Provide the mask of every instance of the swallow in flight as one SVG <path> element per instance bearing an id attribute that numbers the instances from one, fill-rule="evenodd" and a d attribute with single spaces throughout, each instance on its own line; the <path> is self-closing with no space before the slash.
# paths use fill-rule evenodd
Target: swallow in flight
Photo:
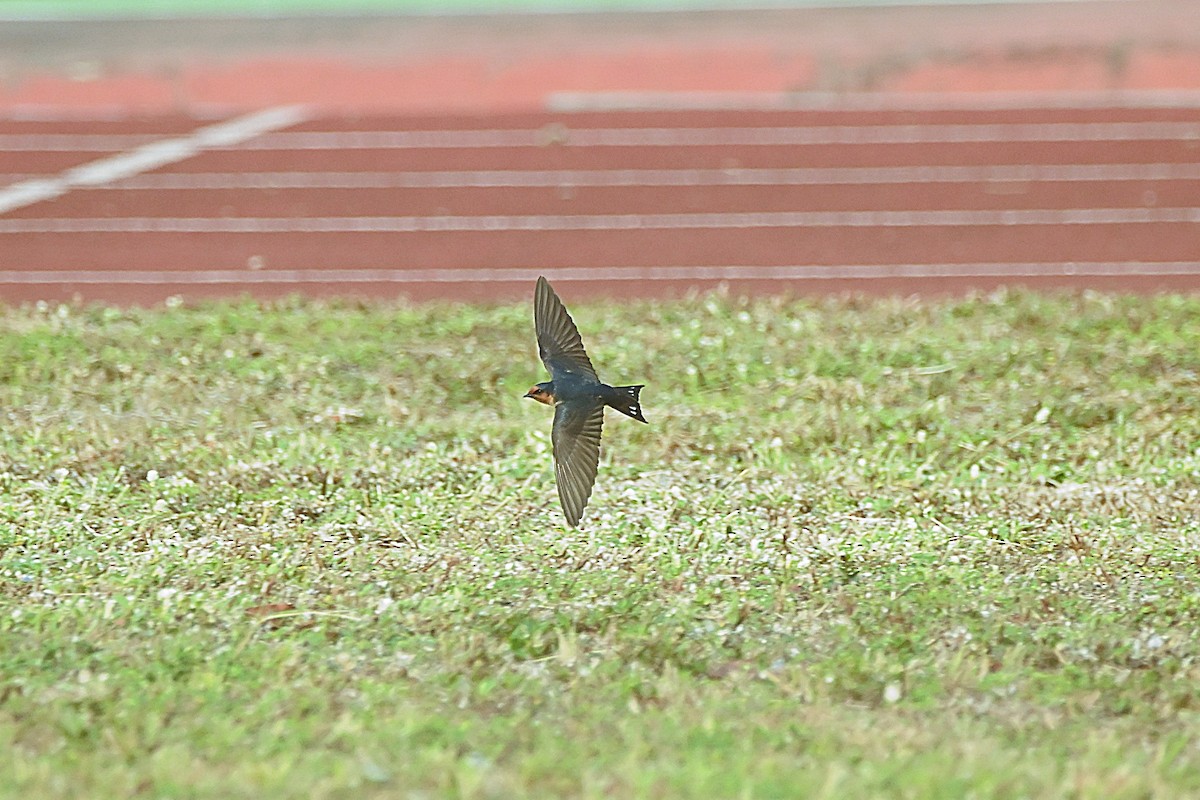
<path id="1" fill-rule="evenodd" d="M 566 521 L 573 527 L 577 527 L 592 491 L 597 472 L 605 405 L 644 423 L 638 394 L 644 385 L 613 387 L 600 381 L 585 350 L 575 323 L 546 279 L 539 276 L 535 289 L 534 315 L 539 354 L 552 379 L 530 388 L 524 396 L 554 407 L 552 442 L 558 493 Z"/>

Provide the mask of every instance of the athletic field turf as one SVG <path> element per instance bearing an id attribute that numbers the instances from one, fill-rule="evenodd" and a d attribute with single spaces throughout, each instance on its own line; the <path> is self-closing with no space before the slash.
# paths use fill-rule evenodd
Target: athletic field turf
<path id="1" fill-rule="evenodd" d="M 598 488 L 580 531 L 560 524 L 548 450 L 549 412 L 519 396 L 543 375 L 534 350 L 529 304 L 483 307 L 244 302 L 147 310 L 48 305 L 0 312 L 0 750 L 0 797 L 370 797 L 1137 798 L 1200 793 L 1200 350 L 1200 298 L 1004 293 L 950 301 L 850 300 L 748 302 L 718 294 L 660 303 L 578 303 L 562 288 L 602 376 L 642 383 L 647 427 L 610 414 Z"/>

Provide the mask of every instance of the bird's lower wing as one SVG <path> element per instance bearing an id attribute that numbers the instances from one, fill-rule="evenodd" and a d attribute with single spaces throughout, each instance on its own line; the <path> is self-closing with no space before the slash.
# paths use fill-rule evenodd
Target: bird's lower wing
<path id="1" fill-rule="evenodd" d="M 557 487 L 565 518 L 572 527 L 577 526 L 590 497 L 597 474 L 603 419 L 603 404 L 589 400 L 585 402 L 567 402 L 556 405 L 552 436 Z"/>

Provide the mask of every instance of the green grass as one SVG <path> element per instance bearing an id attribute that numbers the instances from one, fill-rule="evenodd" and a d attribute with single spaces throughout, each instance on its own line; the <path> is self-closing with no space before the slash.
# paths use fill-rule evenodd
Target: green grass
<path id="1" fill-rule="evenodd" d="M 536 11 L 551 12 L 578 11 L 586 12 L 637 11 L 648 8 L 685 10 L 713 5 L 701 0 L 0 0 L 0 12 L 33 18 L 101 18 L 115 16 L 152 16 L 322 14 L 384 13 L 415 14 L 503 13 Z M 728 5 L 736 8 L 738 0 L 731 0 Z M 850 4 L 863 4 L 863 0 L 850 0 Z"/>
<path id="2" fill-rule="evenodd" d="M 550 9 L 587 6 L 587 0 L 344 0 L 227 0 L 0 0 L 0 12 L 18 13 L 32 17 L 97 17 L 134 15 L 177 16 L 234 14 L 245 15 L 375 12 L 414 13 L 456 13 L 476 11 L 505 12 L 540 6 Z"/>
<path id="3" fill-rule="evenodd" d="M 39 19 L 165 16 L 337 14 L 371 13 L 420 14 L 493 14 L 543 12 L 622 12 L 711 9 L 715 6 L 733 9 L 740 7 L 761 8 L 763 4 L 757 0 L 726 0 L 718 4 L 709 0 L 0 0 L 0 14 Z M 837 5 L 867 7 L 893 4 L 895 0 L 796 0 L 775 5 L 796 7 Z M 927 4 L 963 3 L 972 0 L 923 0 Z"/>
<path id="4" fill-rule="evenodd" d="M 543 373 L 534 353 L 529 308 L 248 302 L 151 310 L 43 306 L 0 314 L 0 797 L 290 797 L 1138 798 L 1200 795 L 1200 298 L 1007 293 L 947 302 L 741 300 L 717 295 L 661 304 L 572 303 L 570 284 L 560 286 L 603 377 L 641 384 L 649 427 L 610 413 L 599 484 L 581 531 L 561 527 L 548 453 L 549 411 L 520 397 Z"/>

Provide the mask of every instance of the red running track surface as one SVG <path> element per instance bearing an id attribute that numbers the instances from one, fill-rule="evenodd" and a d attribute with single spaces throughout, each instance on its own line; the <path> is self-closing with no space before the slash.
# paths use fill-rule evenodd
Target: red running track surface
<path id="1" fill-rule="evenodd" d="M 1200 289 L 1200 108 L 981 109 L 921 108 L 872 110 L 613 112 L 464 116 L 301 117 L 239 141 L 209 141 L 193 134 L 214 121 L 175 116 L 99 121 L 0 121 L 0 300 L 70 299 L 140 302 L 249 293 L 264 297 L 292 293 L 478 300 L 524 296 L 537 273 L 570 284 L 573 296 L 670 294 L 727 283 L 740 291 L 954 292 L 1010 284 L 1151 291 Z"/>

